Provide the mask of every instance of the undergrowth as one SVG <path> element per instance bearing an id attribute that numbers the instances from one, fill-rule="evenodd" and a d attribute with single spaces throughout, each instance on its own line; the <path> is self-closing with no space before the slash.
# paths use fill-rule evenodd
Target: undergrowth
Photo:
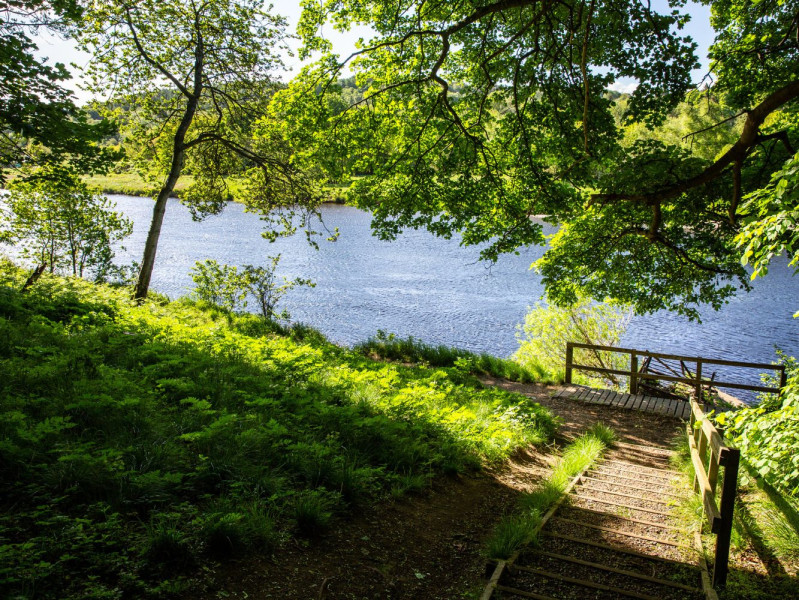
<path id="1" fill-rule="evenodd" d="M 572 479 L 599 459 L 607 447 L 613 444 L 616 438 L 615 431 L 601 423 L 597 423 L 565 448 L 549 477 L 532 491 L 521 496 L 518 512 L 502 518 L 487 543 L 487 554 L 491 559 L 507 559 L 526 544 L 535 544 L 539 535 L 543 516 L 561 498 Z"/>
<path id="2" fill-rule="evenodd" d="M 786 576 L 786 572 L 795 571 L 799 563 L 799 532 L 791 519 L 758 485 L 756 481 L 746 469 L 742 467 L 739 477 L 731 541 L 730 568 L 726 587 L 719 591 L 719 599 L 724 600 L 769 600 L 773 598 L 799 597 L 799 580 L 794 576 Z M 715 536 L 707 533 L 704 510 L 700 496 L 693 491 L 694 473 L 687 436 L 683 434 L 678 437 L 671 460 L 672 465 L 682 474 L 680 482 L 675 485 L 682 498 L 674 507 L 674 515 L 687 531 L 699 531 L 703 524 L 705 532 L 702 538 L 708 565 L 711 569 L 714 561 Z M 751 568 L 757 561 L 766 567 L 768 576 Z M 717 486 L 719 490 L 723 484 L 723 471 Z"/>
<path id="3" fill-rule="evenodd" d="M 312 537 L 322 533 L 338 515 L 357 510 L 362 504 L 421 491 L 435 474 L 461 472 L 502 460 L 522 445 L 543 442 L 555 432 L 556 420 L 549 412 L 523 396 L 474 386 L 459 369 L 410 368 L 375 361 L 327 342 L 318 332 L 304 326 L 282 327 L 250 314 L 237 314 L 205 304 L 154 297 L 139 306 L 129 300 L 129 291 L 46 275 L 24 295 L 18 292 L 25 274 L 5 263 L 0 276 L 0 598 L 161 598 L 190 593 L 203 564 L 246 553 L 268 553 L 294 537 Z"/>
<path id="4" fill-rule="evenodd" d="M 490 375 L 508 380 L 526 383 L 536 382 L 553 383 L 558 379 L 546 369 L 535 363 L 530 363 L 524 366 L 513 360 L 499 358 L 486 353 L 479 354 L 445 345 L 430 345 L 412 337 L 401 339 L 392 334 L 379 330 L 376 335 L 356 345 L 354 349 L 367 356 L 385 360 L 428 365 L 432 367 L 453 367 L 471 375 Z"/>

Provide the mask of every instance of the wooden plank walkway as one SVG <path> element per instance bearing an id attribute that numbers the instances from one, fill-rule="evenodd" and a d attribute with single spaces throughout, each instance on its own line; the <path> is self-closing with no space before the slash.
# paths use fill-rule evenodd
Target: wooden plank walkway
<path id="1" fill-rule="evenodd" d="M 662 398 L 640 394 L 635 395 L 604 389 L 599 389 L 573 384 L 568 384 L 559 390 L 553 397 L 576 400 L 587 403 L 604 405 L 631 410 L 654 413 L 686 420 L 690 417 L 690 403 L 686 401 L 667 398 Z"/>

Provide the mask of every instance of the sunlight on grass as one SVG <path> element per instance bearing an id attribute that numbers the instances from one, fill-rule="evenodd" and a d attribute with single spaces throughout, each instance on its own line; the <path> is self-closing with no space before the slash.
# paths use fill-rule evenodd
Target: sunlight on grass
<path id="1" fill-rule="evenodd" d="M 129 290 L 45 275 L 24 295 L 18 291 L 26 274 L 6 262 L 0 270 L 0 441 L 0 487 L 16 501 L 0 515 L 0 544 L 0 595 L 14 597 L 35 585 L 39 598 L 101 598 L 122 589 L 131 597 L 145 597 L 166 589 L 180 589 L 194 565 L 248 552 L 265 553 L 294 536 L 312 537 L 325 531 L 339 515 L 353 514 L 364 502 L 374 503 L 424 491 L 434 476 L 471 471 L 504 460 L 519 447 L 551 439 L 558 422 L 552 414 L 527 397 L 481 386 L 457 370 L 381 363 L 327 342 L 319 332 L 302 325 L 285 326 L 189 300 L 171 302 L 155 294 L 140 306 L 131 301 Z"/>
<path id="2" fill-rule="evenodd" d="M 604 424 L 597 423 L 565 448 L 549 477 L 530 492 L 522 495 L 519 501 L 519 511 L 502 519 L 487 542 L 487 554 L 491 559 L 507 559 L 526 544 L 536 544 L 540 530 L 542 517 L 563 495 L 572 479 L 592 465 L 615 440 L 615 432 Z"/>

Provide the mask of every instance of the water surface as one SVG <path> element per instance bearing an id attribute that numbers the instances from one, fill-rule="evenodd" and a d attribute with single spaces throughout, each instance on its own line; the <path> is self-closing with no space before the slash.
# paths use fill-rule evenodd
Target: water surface
<path id="1" fill-rule="evenodd" d="M 174 199 L 167 208 L 151 287 L 174 298 L 189 293 L 192 286 L 189 271 L 196 261 L 210 258 L 226 264 L 264 264 L 267 256 L 282 253 L 279 272 L 289 277 L 303 276 L 316 282 L 316 288 L 296 288 L 282 302 L 294 319 L 318 328 L 336 343 L 352 344 L 375 334 L 379 330 L 506 357 L 517 349 L 516 332 L 527 311 L 544 293 L 539 277 L 528 268 L 545 250 L 539 247 L 522 250 L 518 255 L 504 256 L 492 266 L 477 261 L 477 249 L 460 247 L 457 240 L 443 240 L 423 231 L 408 231 L 393 242 L 381 242 L 371 235 L 369 214 L 345 205 L 325 205 L 322 210 L 325 225 L 342 231 L 338 242 L 320 241 L 320 250 L 313 250 L 301 235 L 271 243 L 262 238 L 263 222 L 255 215 L 246 213 L 241 205 L 231 203 L 222 214 L 194 223 L 188 211 Z M 799 277 L 793 277 L 785 259 L 779 259 L 771 266 L 768 277 L 755 281 L 753 292 L 738 294 L 719 312 L 704 308 L 701 325 L 670 313 L 634 317 L 622 342 L 624 346 L 661 352 L 768 363 L 775 359 L 775 345 L 792 355 L 799 355 L 799 320 L 791 317 L 799 308 Z M 111 196 L 121 210 L 134 220 L 134 231 L 121 260 L 139 260 L 150 221 L 152 200 L 125 196 Z M 753 373 L 718 373 L 734 380 L 758 383 Z M 554 230 L 545 224 L 546 233 Z"/>

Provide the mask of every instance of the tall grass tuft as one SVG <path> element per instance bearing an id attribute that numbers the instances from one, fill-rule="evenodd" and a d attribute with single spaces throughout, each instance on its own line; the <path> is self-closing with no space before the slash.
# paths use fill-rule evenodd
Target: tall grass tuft
<path id="1" fill-rule="evenodd" d="M 539 382 L 552 383 L 558 379 L 540 365 L 534 363 L 524 366 L 515 361 L 496 357 L 486 353 L 476 353 L 443 345 L 431 345 L 411 337 L 403 339 L 379 330 L 376 336 L 371 337 L 367 340 L 356 345 L 354 350 L 368 356 L 394 361 L 428 365 L 435 367 L 444 367 L 455 368 L 473 375 L 489 375 L 507 380 L 525 383 Z"/>
<path id="2" fill-rule="evenodd" d="M 502 519 L 487 543 L 488 557 L 496 559 L 507 559 L 525 544 L 536 543 L 540 528 L 542 517 L 562 496 L 571 480 L 595 462 L 616 438 L 615 432 L 604 424 L 598 423 L 566 447 L 550 476 L 535 489 L 521 497 L 517 514 Z"/>
<path id="3" fill-rule="evenodd" d="M 507 559 L 523 546 L 535 542 L 541 521 L 541 515 L 538 511 L 532 510 L 524 514 L 509 515 L 500 520 L 492 536 L 488 539 L 487 552 L 489 557 L 497 559 Z"/>

